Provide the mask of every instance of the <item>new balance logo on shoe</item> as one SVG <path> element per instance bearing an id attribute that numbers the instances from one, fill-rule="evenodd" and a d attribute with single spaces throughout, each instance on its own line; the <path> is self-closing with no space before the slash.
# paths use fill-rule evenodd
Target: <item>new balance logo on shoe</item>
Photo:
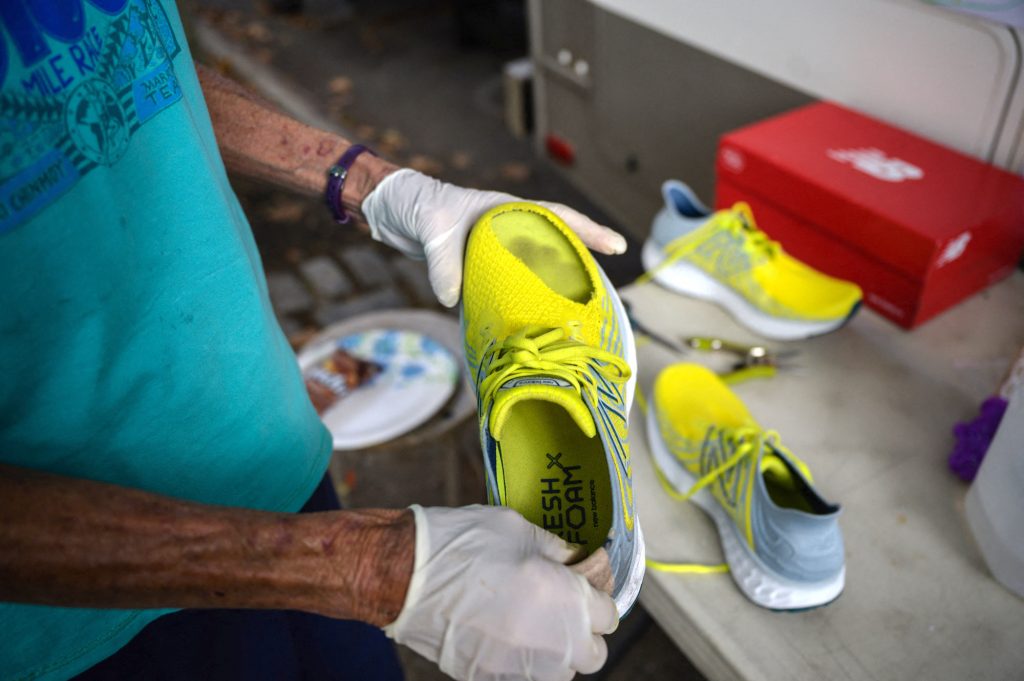
<path id="1" fill-rule="evenodd" d="M 830 149 L 826 152 L 829 157 L 841 163 L 847 163 L 857 170 L 883 181 L 896 183 L 911 180 L 921 180 L 924 176 L 924 172 L 921 168 L 899 158 L 887 156 L 882 150 L 875 148 L 861 148 L 857 149 Z"/>
<path id="2" fill-rule="evenodd" d="M 534 385 L 539 385 L 555 387 L 571 387 L 571 384 L 567 381 L 553 377 L 536 376 L 511 380 L 502 385 L 498 390 L 505 390 Z"/>

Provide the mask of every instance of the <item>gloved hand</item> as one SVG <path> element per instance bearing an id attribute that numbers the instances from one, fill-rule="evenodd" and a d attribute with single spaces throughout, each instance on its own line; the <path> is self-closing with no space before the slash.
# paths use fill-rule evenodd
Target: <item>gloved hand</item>
<path id="1" fill-rule="evenodd" d="M 393 247 L 410 257 L 427 260 L 429 277 L 434 293 L 444 306 L 453 307 L 458 301 L 461 289 L 464 245 L 469 231 L 480 216 L 488 210 L 503 203 L 522 200 L 506 193 L 466 189 L 446 183 L 410 169 L 401 169 L 385 177 L 362 203 L 362 210 L 374 239 Z M 599 225 L 580 213 L 564 205 L 545 202 L 536 202 L 558 215 L 591 249 L 604 254 L 620 254 L 626 251 L 626 242 L 620 234 Z"/>
<path id="2" fill-rule="evenodd" d="M 403 609 L 395 622 L 384 628 L 387 635 L 438 664 L 441 670 L 461 681 L 480 681 L 520 679 L 535 681 L 568 681 L 578 672 L 591 673 L 603 667 L 608 652 L 602 635 L 614 631 L 619 621 L 613 599 L 590 586 L 584 578 L 563 565 L 574 556 L 574 550 L 561 539 L 531 524 L 512 509 L 478 506 L 451 509 L 411 507 L 416 519 L 415 565 Z"/>

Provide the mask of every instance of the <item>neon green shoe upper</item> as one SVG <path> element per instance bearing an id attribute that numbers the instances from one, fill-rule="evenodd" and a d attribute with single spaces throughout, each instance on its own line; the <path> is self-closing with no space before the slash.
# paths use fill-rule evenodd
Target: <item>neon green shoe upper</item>
<path id="1" fill-rule="evenodd" d="M 733 289 L 762 312 L 780 318 L 803 320 L 826 320 L 846 318 L 862 299 L 861 289 L 854 283 L 829 276 L 788 255 L 779 244 L 757 228 L 750 206 L 740 201 L 730 209 L 715 212 L 700 226 L 665 244 L 662 249 L 666 257 L 655 270 L 647 273 L 641 280 L 650 279 L 659 271 L 681 261 L 691 264 Z"/>
<path id="2" fill-rule="evenodd" d="M 476 224 L 466 244 L 462 312 L 467 365 L 477 393 L 489 502 L 514 508 L 532 522 L 580 546 L 588 554 L 603 546 L 611 558 L 617 603 L 622 614 L 635 599 L 643 569 L 635 566 L 639 549 L 634 513 L 627 420 L 632 393 L 635 350 L 620 301 L 587 249 L 556 215 L 533 203 L 509 203 L 487 212 Z"/>
<path id="3" fill-rule="evenodd" d="M 712 371 L 696 364 L 678 364 L 665 368 L 655 381 L 653 400 L 653 449 L 661 447 L 671 459 L 657 461 L 659 475 L 666 484 L 668 475 L 687 482 L 685 490 L 670 484 L 670 492 L 678 499 L 694 499 L 704 508 L 710 502 L 727 515 L 748 559 L 731 556 L 728 542 L 724 542 L 730 565 L 740 583 L 749 575 L 770 576 L 789 585 L 770 598 L 769 590 L 754 594 L 755 601 L 772 608 L 806 607 L 833 599 L 842 588 L 844 569 L 843 541 L 838 522 L 839 506 L 824 500 L 815 489 L 808 466 L 783 445 L 777 432 L 761 428 L 741 401 Z M 701 501 L 698 494 L 709 492 L 714 501 Z M 689 475 L 682 479 L 674 469 L 679 466 Z"/>

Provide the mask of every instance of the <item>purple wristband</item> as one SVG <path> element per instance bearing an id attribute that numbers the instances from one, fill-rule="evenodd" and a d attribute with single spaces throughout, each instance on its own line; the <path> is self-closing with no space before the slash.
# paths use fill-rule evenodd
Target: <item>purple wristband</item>
<path id="1" fill-rule="evenodd" d="M 351 146 L 345 151 L 334 165 L 329 168 L 326 192 L 326 201 L 336 221 L 340 224 L 347 224 L 351 218 L 345 211 L 342 201 L 342 192 L 348 173 L 358 156 L 365 152 L 375 156 L 374 152 L 363 145 L 357 144 Z"/>

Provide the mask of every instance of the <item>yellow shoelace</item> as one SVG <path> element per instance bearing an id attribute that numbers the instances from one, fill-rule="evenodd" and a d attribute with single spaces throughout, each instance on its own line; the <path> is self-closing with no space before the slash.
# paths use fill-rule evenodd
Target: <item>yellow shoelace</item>
<path id="1" fill-rule="evenodd" d="M 734 234 L 739 235 L 747 241 L 753 250 L 768 258 L 774 257 L 779 252 L 779 244 L 756 226 L 752 211 L 746 202 L 738 202 L 729 209 L 717 212 L 713 219 Z M 642 284 L 651 280 L 657 273 L 670 266 L 685 256 L 688 251 L 683 247 L 691 233 L 687 233 L 669 242 L 664 249 L 666 256 L 664 260 L 652 269 L 644 273 L 634 281 L 634 284 Z"/>
<path id="2" fill-rule="evenodd" d="M 762 431 L 754 427 L 742 427 L 725 432 L 725 441 L 734 445 L 734 450 L 732 455 L 697 480 L 686 492 L 682 493 L 676 490 L 652 457 L 653 467 L 660 484 L 671 498 L 678 501 L 687 501 L 701 490 L 748 457 L 756 457 L 763 447 L 769 446 L 785 453 L 792 462 L 797 466 L 808 482 L 812 482 L 810 471 L 806 464 L 781 445 L 780 437 L 777 431 L 769 430 Z M 706 574 L 728 572 L 727 564 L 709 565 L 690 563 L 671 563 L 647 559 L 647 566 L 656 570 L 672 573 Z M 778 475 L 789 475 L 789 470 L 777 455 L 763 458 L 760 472 L 774 471 Z M 748 494 L 746 504 L 752 501 Z M 645 411 L 647 405 L 642 405 Z"/>
<path id="3" fill-rule="evenodd" d="M 686 493 L 680 493 L 673 489 L 671 493 L 672 498 L 682 501 L 688 500 L 699 491 L 716 480 L 722 474 L 736 466 L 746 458 L 756 457 L 763 448 L 767 447 L 784 452 L 797 466 L 808 481 L 812 482 L 811 474 L 806 464 L 781 445 L 780 436 L 776 430 L 761 430 L 755 427 L 747 426 L 723 432 L 725 443 L 733 445 L 734 451 L 727 459 L 698 479 Z M 779 475 L 788 475 L 788 470 L 783 462 L 776 456 L 762 458 L 761 472 L 772 471 Z M 667 484 L 667 480 L 663 480 L 663 485 Z"/>
<path id="4" fill-rule="evenodd" d="M 497 357 L 489 364 L 489 374 L 481 384 L 480 391 L 485 414 L 489 409 L 497 390 L 508 381 L 518 377 L 532 376 L 539 373 L 564 380 L 590 399 L 590 404 L 598 404 L 597 381 L 592 373 L 591 368 L 612 383 L 623 384 L 630 378 L 631 369 L 625 360 L 609 352 L 580 343 L 574 332 L 574 324 L 570 323 L 567 328 L 528 327 L 490 348 L 485 354 L 484 365 L 490 356 Z"/>

